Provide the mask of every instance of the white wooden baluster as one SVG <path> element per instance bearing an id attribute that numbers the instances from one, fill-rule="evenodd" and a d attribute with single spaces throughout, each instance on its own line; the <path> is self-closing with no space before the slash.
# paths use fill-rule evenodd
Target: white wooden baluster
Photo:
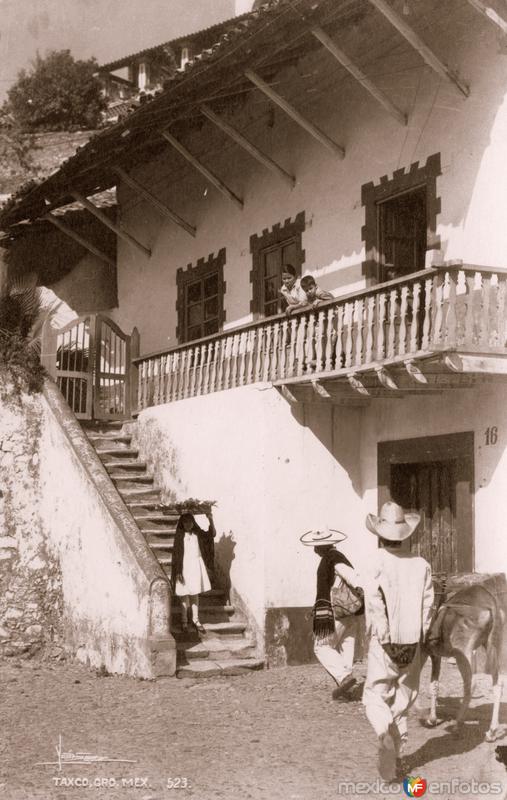
<path id="1" fill-rule="evenodd" d="M 247 357 L 246 378 L 246 382 L 249 384 L 255 382 L 255 364 L 256 352 L 257 332 L 256 327 L 249 329 L 247 341 Z"/>
<path id="2" fill-rule="evenodd" d="M 305 314 L 306 320 L 305 351 L 305 373 L 307 374 L 315 372 L 315 312 L 310 312 Z"/>
<path id="3" fill-rule="evenodd" d="M 255 366 L 255 382 L 259 382 L 262 380 L 262 376 L 264 359 L 265 335 L 265 326 L 257 328 L 256 343 Z"/>
<path id="4" fill-rule="evenodd" d="M 377 311 L 376 327 L 375 331 L 376 337 L 376 360 L 379 361 L 383 360 L 385 356 L 385 335 L 387 323 L 386 321 L 387 311 L 386 313 L 387 293 L 382 290 L 376 299 Z"/>
<path id="5" fill-rule="evenodd" d="M 275 381 L 277 377 L 280 354 L 280 332 L 281 330 L 279 321 L 276 320 L 272 327 L 272 343 L 271 347 L 270 370 L 269 376 L 271 381 Z"/>
<path id="6" fill-rule="evenodd" d="M 349 367 L 352 365 L 353 349 L 353 335 L 354 313 L 354 301 L 345 302 L 344 316 L 345 336 L 345 367 Z"/>
<path id="7" fill-rule="evenodd" d="M 366 335 L 365 340 L 364 363 L 369 364 L 373 359 L 373 339 L 374 335 L 373 328 L 374 324 L 375 302 L 375 295 L 371 295 L 365 300 L 366 306 L 365 315 Z"/>
<path id="8" fill-rule="evenodd" d="M 279 378 L 283 379 L 287 377 L 288 357 L 288 347 L 289 325 L 290 324 L 286 316 L 281 323 L 281 340 L 279 358 Z"/>
<path id="9" fill-rule="evenodd" d="M 419 315 L 420 299 L 421 285 L 420 281 L 416 281 L 413 285 L 412 292 L 412 319 L 410 329 L 409 352 L 414 354 L 419 348 Z"/>
<path id="10" fill-rule="evenodd" d="M 139 377 L 138 400 L 139 409 L 143 409 L 147 407 L 146 398 L 146 361 L 144 361 L 139 364 L 138 373 Z"/>
<path id="11" fill-rule="evenodd" d="M 215 390 L 219 392 L 222 388 L 223 380 L 224 363 L 225 351 L 226 338 L 222 336 L 219 341 L 217 347 L 215 351 L 216 373 L 215 382 Z"/>
<path id="12" fill-rule="evenodd" d="M 187 362 L 189 357 L 189 353 L 188 349 L 185 349 L 180 352 L 179 382 L 178 389 L 178 398 L 180 399 L 185 397 L 186 385 L 185 385 Z"/>
<path id="13" fill-rule="evenodd" d="M 264 349 L 263 370 L 263 375 L 262 380 L 265 382 L 269 380 L 271 361 L 272 335 L 272 325 L 268 324 L 265 329 Z"/>
<path id="14" fill-rule="evenodd" d="M 506 284 L 507 276 L 502 273 L 498 273 L 498 291 L 497 296 L 498 318 L 498 347 L 505 348 L 507 341 L 507 329 L 506 306 Z"/>
<path id="15" fill-rule="evenodd" d="M 164 395 L 164 403 L 169 402 L 170 398 L 170 383 L 171 375 L 172 355 L 167 353 L 165 360 L 164 369 L 164 388 L 165 386 Z"/>
<path id="16" fill-rule="evenodd" d="M 480 274 L 479 272 L 482 285 L 481 290 L 481 311 L 479 331 L 479 342 L 482 346 L 487 348 L 489 343 L 490 325 L 490 302 L 491 280 L 491 273 Z"/>
<path id="17" fill-rule="evenodd" d="M 392 289 L 389 293 L 389 324 L 388 331 L 387 354 L 388 358 L 392 358 L 395 356 L 396 344 L 396 333 L 397 313 L 398 309 L 397 304 L 397 289 Z"/>
<path id="18" fill-rule="evenodd" d="M 292 328 L 292 334 L 294 335 L 295 345 L 294 372 L 293 373 L 295 377 L 303 374 L 304 370 L 305 342 L 305 335 L 307 320 L 306 315 L 298 315 L 291 321 L 296 324 Z"/>
<path id="19" fill-rule="evenodd" d="M 335 317 L 336 307 L 329 307 L 324 313 L 324 338 L 323 368 L 327 373 L 333 369 L 333 360 L 335 348 L 335 344 L 336 332 L 334 327 L 335 321 Z"/>
<path id="20" fill-rule="evenodd" d="M 204 394 L 205 363 L 206 359 L 207 346 L 208 345 L 204 344 L 197 348 L 199 361 L 199 369 L 197 389 L 197 394 L 200 395 Z"/>
<path id="21" fill-rule="evenodd" d="M 218 345 L 218 340 L 215 339 L 209 342 L 208 348 L 207 371 L 207 376 L 206 393 L 212 393 L 215 391 L 214 387 L 215 365 L 215 351 Z"/>
<path id="22" fill-rule="evenodd" d="M 153 359 L 153 403 L 155 406 L 160 404 L 160 359 L 157 357 Z"/>
<path id="23" fill-rule="evenodd" d="M 401 287 L 400 306 L 400 317 L 399 326 L 398 349 L 398 354 L 403 356 L 406 352 L 407 328 L 408 298 L 410 288 L 407 284 Z"/>
<path id="24" fill-rule="evenodd" d="M 325 344 L 326 346 L 325 337 L 325 324 L 326 310 L 319 310 L 316 315 L 315 346 L 315 358 L 316 356 L 315 372 L 319 373 L 323 371 L 325 367 Z"/>
<path id="25" fill-rule="evenodd" d="M 456 347 L 457 320 L 456 313 L 456 294 L 458 275 L 458 270 L 450 270 L 448 273 L 448 279 L 446 287 L 447 297 L 446 306 L 447 312 L 443 321 L 443 334 L 442 338 L 447 347 Z"/>
<path id="26" fill-rule="evenodd" d="M 226 389 L 230 388 L 231 365 L 232 355 L 232 335 L 229 334 L 226 339 L 226 344 L 224 356 L 224 364 L 223 385 L 223 389 Z"/>
<path id="27" fill-rule="evenodd" d="M 297 347 L 298 325 L 296 317 L 291 317 L 289 324 L 289 334 L 290 338 L 289 345 L 289 353 L 288 360 L 287 377 L 294 377 L 297 366 Z"/>
<path id="28" fill-rule="evenodd" d="M 466 284 L 466 298 L 467 296 L 465 323 L 465 346 L 470 345 L 475 343 L 474 339 L 475 299 L 475 273 L 470 270 L 465 270 Z"/>
<path id="29" fill-rule="evenodd" d="M 431 322 L 435 312 L 433 300 L 434 293 L 433 288 L 434 277 L 426 279 L 424 289 L 425 294 L 424 313 L 423 327 L 422 348 L 424 350 L 428 350 L 430 346 L 430 337 L 432 333 L 431 328 Z"/>
<path id="30" fill-rule="evenodd" d="M 150 407 L 153 405 L 153 361 L 148 359 L 147 384 L 147 406 Z"/>
<path id="31" fill-rule="evenodd" d="M 177 394 L 177 383 L 178 353 L 176 352 L 171 354 L 170 390 L 169 399 L 172 403 L 176 398 Z"/>
<path id="32" fill-rule="evenodd" d="M 354 315 L 355 319 L 355 323 L 354 327 L 355 331 L 354 354 L 353 356 L 354 360 L 354 364 L 360 366 L 363 362 L 363 347 L 365 331 L 364 324 L 364 302 L 362 298 L 358 298 L 355 303 Z"/>

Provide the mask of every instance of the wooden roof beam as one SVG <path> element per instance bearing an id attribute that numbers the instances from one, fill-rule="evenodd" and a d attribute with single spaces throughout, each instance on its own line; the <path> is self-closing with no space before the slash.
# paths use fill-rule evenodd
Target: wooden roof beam
<path id="1" fill-rule="evenodd" d="M 324 30 L 318 26 L 311 28 L 311 32 L 314 37 L 323 44 L 326 48 L 344 68 L 348 70 L 359 83 L 402 125 L 407 125 L 407 115 L 398 109 L 380 89 L 376 87 L 357 65 L 353 63 L 349 57 L 344 53 Z"/>
<path id="2" fill-rule="evenodd" d="M 151 250 L 143 245 L 128 233 L 120 226 L 115 223 L 102 211 L 83 195 L 76 191 L 71 191 L 72 196 L 100 221 L 117 235 L 129 244 L 137 249 L 146 256 L 151 257 Z"/>
<path id="3" fill-rule="evenodd" d="M 507 22 L 492 8 L 480 0 L 468 0 L 471 5 L 478 11 L 484 15 L 498 27 L 499 27 L 503 34 L 507 35 Z"/>
<path id="4" fill-rule="evenodd" d="M 469 87 L 460 80 L 433 52 L 423 41 L 419 36 L 397 13 L 385 0 L 369 0 L 370 3 L 377 8 L 409 43 L 416 49 L 427 64 L 438 74 L 445 79 L 451 82 L 464 96 L 468 97 L 470 93 Z"/>
<path id="5" fill-rule="evenodd" d="M 81 245 L 81 246 L 113 268 L 116 268 L 116 262 L 93 245 L 68 226 L 57 217 L 50 213 L 47 213 L 41 218 L 48 221 L 70 238 Z"/>
<path id="6" fill-rule="evenodd" d="M 224 184 L 223 181 L 212 172 L 193 155 L 171 134 L 167 131 L 163 131 L 161 134 L 165 140 L 169 142 L 185 159 L 194 166 L 196 170 L 206 177 L 209 182 L 216 188 L 229 200 L 242 210 L 243 208 L 243 200 Z"/>
<path id="7" fill-rule="evenodd" d="M 248 79 L 275 104 L 281 108 L 285 113 L 324 146 L 334 155 L 344 159 L 345 154 L 345 150 L 306 118 L 289 103 L 277 93 L 259 76 L 251 70 L 246 70 L 244 74 Z"/>
<path id="8" fill-rule="evenodd" d="M 195 237 L 196 233 L 196 228 L 182 218 L 151 193 L 145 187 L 132 177 L 121 167 L 116 166 L 111 169 L 122 181 L 135 191 L 148 202 L 165 217 L 181 227 L 190 235 Z"/>
<path id="9" fill-rule="evenodd" d="M 269 170 L 280 177 L 293 188 L 295 184 L 295 177 L 291 175 L 287 172 L 269 157 L 254 145 L 241 133 L 218 116 L 213 111 L 209 106 L 202 104 L 200 108 L 201 113 L 218 127 L 244 149 L 254 158 Z"/>

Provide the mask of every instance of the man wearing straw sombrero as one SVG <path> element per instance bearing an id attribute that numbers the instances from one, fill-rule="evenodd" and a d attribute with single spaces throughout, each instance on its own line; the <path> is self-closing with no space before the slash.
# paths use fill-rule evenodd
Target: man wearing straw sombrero
<path id="1" fill-rule="evenodd" d="M 379 547 L 368 580 L 364 583 L 367 631 L 370 635 L 366 678 L 363 700 L 367 717 L 378 737 L 378 765 L 380 776 L 389 781 L 399 777 L 403 767 L 402 756 L 407 739 L 407 711 L 417 697 L 421 669 L 420 654 L 421 644 L 429 628 L 433 599 L 433 591 L 430 566 L 426 560 L 410 552 L 407 546 L 409 537 L 414 533 L 420 521 L 420 514 L 406 513 L 395 502 L 388 502 L 383 505 L 379 515 L 368 514 L 365 526 L 379 538 Z"/>
<path id="2" fill-rule="evenodd" d="M 354 651 L 358 620 L 356 614 L 336 617 L 331 602 L 331 592 L 336 581 L 341 582 L 345 581 L 350 590 L 360 593 L 360 613 L 362 609 L 362 591 L 353 589 L 359 582 L 350 562 L 345 555 L 336 549 L 336 544 L 346 539 L 346 535 L 337 530 L 326 527 L 322 530 L 309 531 L 299 538 L 304 545 L 313 547 L 320 560 L 317 572 L 317 586 L 316 601 L 313 612 L 314 652 L 318 660 L 335 681 L 336 687 L 333 692 L 333 699 L 349 699 L 348 692 L 355 687 L 356 681 L 352 674 Z"/>

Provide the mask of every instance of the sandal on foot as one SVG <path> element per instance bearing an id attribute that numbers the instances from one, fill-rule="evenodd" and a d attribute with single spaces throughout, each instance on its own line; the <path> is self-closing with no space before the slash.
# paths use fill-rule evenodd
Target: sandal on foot
<path id="1" fill-rule="evenodd" d="M 357 682 L 353 675 L 346 676 L 342 681 L 338 682 L 336 688 L 333 690 L 332 695 L 333 699 L 341 699 L 355 686 Z"/>
<path id="2" fill-rule="evenodd" d="M 193 624 L 196 629 L 198 633 L 202 635 L 206 633 L 206 631 L 204 627 L 200 622 L 201 621 L 194 621 Z"/>

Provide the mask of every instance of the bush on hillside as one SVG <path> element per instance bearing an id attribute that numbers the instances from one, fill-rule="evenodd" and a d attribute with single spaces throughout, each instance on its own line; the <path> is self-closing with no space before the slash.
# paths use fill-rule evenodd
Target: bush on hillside
<path id="1" fill-rule="evenodd" d="M 69 50 L 49 51 L 45 57 L 37 56 L 29 70 L 20 70 L 16 81 L 8 92 L 8 98 L 5 108 L 24 131 L 46 131 L 69 130 L 80 128 L 92 129 L 98 126 L 105 103 L 101 93 L 101 86 L 94 74 L 97 68 L 97 62 L 93 58 L 85 61 L 74 59 Z"/>

